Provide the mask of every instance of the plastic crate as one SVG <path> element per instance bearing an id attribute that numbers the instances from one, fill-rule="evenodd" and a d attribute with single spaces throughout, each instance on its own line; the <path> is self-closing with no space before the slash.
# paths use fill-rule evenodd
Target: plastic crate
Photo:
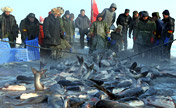
<path id="1" fill-rule="evenodd" d="M 11 48 L 9 43 L 8 42 L 4 42 L 0 41 L 0 48 Z M 8 41 L 10 40 L 8 38 L 4 38 L 1 40 Z"/>
<path id="2" fill-rule="evenodd" d="M 12 62 L 20 62 L 29 61 L 28 54 L 28 50 L 25 48 L 3 48 L 5 49 L 0 49 L 0 64 Z"/>
<path id="3" fill-rule="evenodd" d="M 28 50 L 29 61 L 30 60 L 40 60 L 40 55 L 39 48 L 31 47 L 30 46 L 31 46 L 35 46 L 38 47 L 39 46 L 38 42 L 38 38 L 37 38 L 33 40 L 26 41 L 26 45 L 31 45 L 29 46 L 26 46 L 26 47 Z"/>

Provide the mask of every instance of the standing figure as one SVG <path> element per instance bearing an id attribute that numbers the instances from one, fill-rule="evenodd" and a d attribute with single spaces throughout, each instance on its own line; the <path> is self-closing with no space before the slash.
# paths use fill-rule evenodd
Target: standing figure
<path id="1" fill-rule="evenodd" d="M 26 18 L 21 21 L 20 26 L 21 38 L 23 43 L 24 43 L 28 40 L 32 40 L 36 38 L 38 38 L 39 34 L 39 22 L 35 16 L 35 14 L 33 13 L 29 13 Z"/>
<path id="2" fill-rule="evenodd" d="M 88 29 L 90 26 L 90 22 L 89 18 L 85 15 L 85 10 L 83 9 L 81 9 L 80 13 L 76 19 L 75 24 L 76 28 L 80 29 L 79 30 L 80 35 L 80 39 L 81 49 L 84 49 L 85 44 L 84 43 L 84 39 L 85 35 L 89 34 L 88 33 Z"/>
<path id="3" fill-rule="evenodd" d="M 129 14 L 130 10 L 129 9 L 125 9 L 125 13 L 119 15 L 119 17 L 118 17 L 116 22 L 117 26 L 120 25 L 124 26 L 123 27 L 122 33 L 123 35 L 124 46 L 124 50 L 127 50 L 128 45 L 127 38 L 127 33 L 131 20 L 132 20 L 130 15 Z"/>
<path id="4" fill-rule="evenodd" d="M 8 38 L 8 40 L 12 42 L 16 42 L 16 38 L 18 37 L 18 25 L 16 24 L 16 20 L 14 16 L 10 14 L 13 10 L 13 9 L 9 7 L 5 7 L 1 9 L 3 12 L 1 16 L 0 14 L 0 39 L 7 38 Z M 10 43 L 11 48 L 14 48 L 16 44 Z"/>
<path id="5" fill-rule="evenodd" d="M 138 53 L 142 53 L 140 52 L 146 51 L 142 54 L 144 55 L 140 56 L 144 58 L 147 60 L 147 59 L 151 59 L 151 56 L 153 56 L 151 53 L 151 51 L 147 51 L 144 50 L 147 50 L 153 47 L 154 39 L 155 37 L 154 32 L 156 32 L 156 25 L 154 21 L 150 19 L 149 18 L 148 12 L 146 11 L 144 11 L 143 14 L 142 18 L 139 22 L 137 26 L 137 30 L 135 35 L 136 37 L 136 45 Z"/>
<path id="6" fill-rule="evenodd" d="M 103 10 L 101 14 L 103 15 L 103 21 L 107 23 L 109 28 L 114 24 L 116 17 L 116 13 L 115 12 L 117 8 L 117 5 L 114 3 L 112 3 L 110 7 L 111 8 L 107 8 Z"/>
<path id="7" fill-rule="evenodd" d="M 75 37 L 75 28 L 74 15 L 73 13 L 70 14 L 71 28 L 71 34 L 70 32 L 71 36 L 71 45 L 73 45 Z"/>
<path id="8" fill-rule="evenodd" d="M 163 58 L 167 60 L 170 60 L 171 54 L 170 56 L 171 51 L 171 47 L 173 42 L 172 42 L 174 38 L 174 35 L 173 35 L 175 28 L 175 19 L 170 16 L 170 12 L 168 10 L 164 10 L 162 14 L 163 14 L 163 19 L 164 25 L 163 23 L 163 28 L 161 36 L 162 40 L 165 45 L 164 46 L 163 54 Z"/>
<path id="9" fill-rule="evenodd" d="M 97 19 L 94 23 L 93 21 L 92 27 L 91 25 L 89 36 L 90 35 L 92 39 L 92 45 L 90 47 L 89 52 L 90 54 L 93 53 L 94 50 L 103 50 L 107 48 L 107 40 L 109 41 L 111 40 L 110 35 L 109 27 L 108 27 L 107 23 L 103 22 L 102 20 L 103 16 L 102 14 L 98 14 Z"/>

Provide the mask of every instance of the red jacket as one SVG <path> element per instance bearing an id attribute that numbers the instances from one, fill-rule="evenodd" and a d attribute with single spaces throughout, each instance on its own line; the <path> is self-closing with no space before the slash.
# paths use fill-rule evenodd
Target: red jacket
<path id="1" fill-rule="evenodd" d="M 40 24 L 39 27 L 40 27 L 39 38 L 39 44 L 42 45 L 43 44 L 44 34 L 43 28 L 43 24 Z"/>

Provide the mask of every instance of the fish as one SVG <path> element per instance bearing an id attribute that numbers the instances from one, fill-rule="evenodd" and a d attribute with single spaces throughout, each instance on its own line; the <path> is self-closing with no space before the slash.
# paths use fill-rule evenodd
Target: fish
<path id="1" fill-rule="evenodd" d="M 34 75 L 34 81 L 35 91 L 43 91 L 44 90 L 44 86 L 45 85 L 41 84 L 40 80 L 42 75 L 48 70 L 46 69 L 42 69 L 41 71 L 37 71 L 35 68 L 31 68 L 32 71 Z"/>
<path id="2" fill-rule="evenodd" d="M 82 75 L 82 77 L 84 80 L 88 80 L 88 78 L 89 78 L 92 71 L 94 67 L 94 64 L 93 64 L 89 66 L 85 63 L 85 64 L 87 71 L 86 73 Z"/>
<path id="3" fill-rule="evenodd" d="M 62 96 L 63 95 L 54 94 L 49 96 L 48 97 L 48 102 L 47 100 L 49 108 L 64 108 L 64 100 Z"/>
<path id="4" fill-rule="evenodd" d="M 67 98 L 69 99 L 65 100 L 64 105 L 65 103 L 65 108 L 78 108 L 78 107 L 83 105 L 85 102 L 85 101 L 80 100 L 82 99 L 76 98 Z"/>
<path id="5" fill-rule="evenodd" d="M 33 104 L 44 103 L 45 102 L 46 103 L 48 99 L 48 96 L 44 95 L 40 95 L 42 96 L 32 97 L 26 100 L 19 104 L 14 105 L 16 106 L 20 106 L 24 105 Z"/>
<path id="6" fill-rule="evenodd" d="M 120 103 L 116 101 L 105 100 L 101 100 L 97 102 L 95 106 L 95 108 L 136 108 L 129 105 L 124 103 Z"/>

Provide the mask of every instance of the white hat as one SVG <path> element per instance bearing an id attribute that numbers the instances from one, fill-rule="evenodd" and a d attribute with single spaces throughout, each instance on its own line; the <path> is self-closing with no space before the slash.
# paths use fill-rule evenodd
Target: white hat
<path id="1" fill-rule="evenodd" d="M 0 9 L 4 12 L 12 12 L 14 10 L 12 8 L 8 7 L 4 7 Z"/>

